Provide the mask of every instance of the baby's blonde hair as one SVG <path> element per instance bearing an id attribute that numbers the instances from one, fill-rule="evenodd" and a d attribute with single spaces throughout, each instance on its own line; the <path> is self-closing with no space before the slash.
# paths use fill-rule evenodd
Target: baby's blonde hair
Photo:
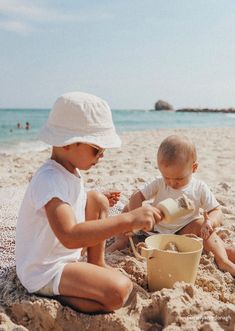
<path id="1" fill-rule="evenodd" d="M 159 150 L 158 148 L 157 158 L 158 162 L 160 162 L 166 165 L 179 164 L 186 164 L 190 162 L 194 163 L 195 161 L 196 163 L 197 157 L 196 148 L 194 144 L 187 136 L 181 135 L 171 135 L 164 139 L 160 145 Z"/>

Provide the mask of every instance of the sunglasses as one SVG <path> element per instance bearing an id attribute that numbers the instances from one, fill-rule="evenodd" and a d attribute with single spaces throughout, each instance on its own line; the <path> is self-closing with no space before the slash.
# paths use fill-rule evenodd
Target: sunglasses
<path id="1" fill-rule="evenodd" d="M 104 153 L 105 149 L 103 148 L 101 148 L 95 145 L 91 144 L 86 144 L 92 147 L 96 150 L 96 155 L 95 156 L 97 157 Z"/>

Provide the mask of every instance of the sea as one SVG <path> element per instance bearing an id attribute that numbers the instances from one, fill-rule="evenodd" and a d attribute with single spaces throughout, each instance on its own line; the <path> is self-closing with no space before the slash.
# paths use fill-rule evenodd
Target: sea
<path id="1" fill-rule="evenodd" d="M 113 119 L 118 133 L 122 133 L 131 131 L 150 130 L 166 128 L 168 129 L 175 128 L 218 128 L 235 127 L 235 114 L 219 113 L 201 113 L 165 111 L 139 110 L 125 109 L 121 110 L 117 109 L 113 109 L 112 112 Z M 21 153 L 31 151 L 39 151 L 49 147 L 41 141 L 39 141 L 37 137 L 40 129 L 46 121 L 50 110 L 48 109 L 0 109 L 0 154 L 4 154 Z M 30 128 L 26 130 L 26 122 L 29 122 Z M 16 124 L 21 124 L 19 129 Z"/>

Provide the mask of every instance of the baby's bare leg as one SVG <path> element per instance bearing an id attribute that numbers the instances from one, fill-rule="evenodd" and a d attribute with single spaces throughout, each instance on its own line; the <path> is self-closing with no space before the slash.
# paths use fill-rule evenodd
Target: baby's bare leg
<path id="1" fill-rule="evenodd" d="M 207 240 L 203 240 L 203 244 L 205 251 L 210 252 L 210 251 L 214 254 L 215 260 L 218 266 L 221 270 L 230 272 L 232 276 L 235 276 L 235 265 L 232 261 L 232 260 L 228 254 L 223 241 L 222 240 L 214 231 Z M 199 219 L 194 221 L 193 221 L 187 225 L 182 229 L 179 232 L 180 235 L 193 233 L 200 237 L 200 231 L 204 220 L 203 219 Z"/>
<path id="2" fill-rule="evenodd" d="M 226 252 L 229 259 L 231 261 L 234 263 L 235 263 L 235 247 L 225 246 Z"/>
<path id="3" fill-rule="evenodd" d="M 108 214 L 109 203 L 107 198 L 102 194 L 98 192 L 94 191 L 89 191 L 91 192 L 88 192 L 86 208 L 85 212 L 86 216 L 86 221 L 101 219 L 107 218 Z M 90 247 L 87 248 L 87 258 L 88 262 L 97 265 L 102 266 L 106 266 L 104 257 L 105 247 L 105 241 L 102 241 L 102 242 L 94 246 Z"/>
<path id="4" fill-rule="evenodd" d="M 65 267 L 62 274 L 59 287 L 60 296 L 58 297 L 62 302 L 71 306 L 74 308 L 83 312 L 109 312 L 121 308 L 127 300 L 132 290 L 133 285 L 129 278 L 128 278 L 119 272 L 113 269 L 107 269 L 93 264 L 80 262 L 75 262 L 73 263 L 68 263 Z"/>
<path id="5" fill-rule="evenodd" d="M 200 237 L 201 233 L 200 234 L 201 227 L 204 221 L 204 219 L 196 219 L 188 224 L 176 233 L 181 235 L 188 234 L 194 234 Z"/>
<path id="6" fill-rule="evenodd" d="M 106 252 L 109 253 L 111 253 L 115 251 L 125 249 L 128 245 L 129 240 L 127 236 L 123 235 L 118 235 L 120 236 L 115 236 L 115 240 L 113 244 L 112 244 L 108 247 L 106 248 Z"/>
<path id="7" fill-rule="evenodd" d="M 207 240 L 204 240 L 204 247 L 206 251 L 210 251 L 214 254 L 215 260 L 218 266 L 221 270 L 229 272 L 232 276 L 235 276 L 235 265 L 232 261 L 232 260 L 228 254 L 223 241 L 222 240 L 214 231 Z"/>

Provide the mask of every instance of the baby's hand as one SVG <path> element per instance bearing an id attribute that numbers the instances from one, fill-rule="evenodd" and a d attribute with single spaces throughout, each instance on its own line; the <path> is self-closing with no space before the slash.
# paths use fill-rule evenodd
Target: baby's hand
<path id="1" fill-rule="evenodd" d="M 112 207 L 119 201 L 121 192 L 117 191 L 113 192 L 104 192 L 102 193 L 106 196 L 109 201 L 109 206 Z"/>
<path id="2" fill-rule="evenodd" d="M 212 223 L 210 219 L 208 218 L 208 214 L 206 213 L 204 213 L 205 220 L 203 224 L 202 223 L 201 232 L 201 237 L 205 240 L 207 240 L 212 233 L 213 231 Z"/>

